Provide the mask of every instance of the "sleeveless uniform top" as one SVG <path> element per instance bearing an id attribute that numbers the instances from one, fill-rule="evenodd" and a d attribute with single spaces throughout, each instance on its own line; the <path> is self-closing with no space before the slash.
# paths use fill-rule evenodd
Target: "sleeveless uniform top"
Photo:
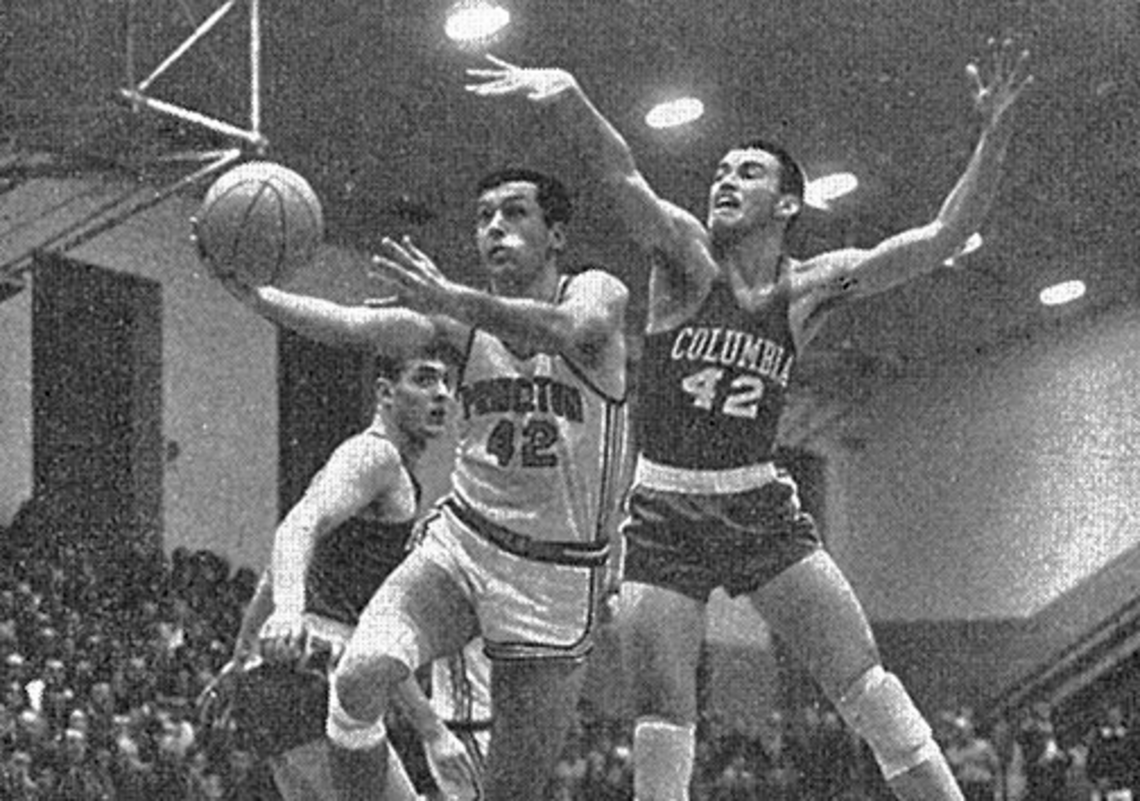
<path id="1" fill-rule="evenodd" d="M 642 456 L 658 464 L 692 470 L 729 470 L 770 461 L 796 351 L 788 318 L 790 299 L 790 282 L 785 278 L 778 281 L 762 308 L 751 312 L 739 307 L 728 281 L 715 280 L 700 308 L 684 323 L 668 331 L 646 335 L 639 381 L 638 440 Z"/>
<path id="2" fill-rule="evenodd" d="M 459 388 L 459 438 L 453 484 L 456 500 L 491 523 L 533 540 L 569 543 L 594 543 L 607 539 L 603 523 L 617 505 L 621 455 L 625 433 L 625 399 L 606 396 L 588 372 L 561 354 L 516 355 L 499 339 L 483 331 L 473 329 Z M 564 277 L 558 292 L 561 298 L 570 280 Z"/>
<path id="3" fill-rule="evenodd" d="M 317 542 L 305 581 L 306 611 L 354 626 L 360 614 L 384 579 L 404 559 L 416 520 L 416 516 L 400 521 L 383 520 L 384 506 L 378 498 Z M 421 494 L 421 487 L 406 463 L 404 469 L 413 486 L 417 507 Z M 370 430 L 364 433 L 385 440 L 381 434 Z"/>

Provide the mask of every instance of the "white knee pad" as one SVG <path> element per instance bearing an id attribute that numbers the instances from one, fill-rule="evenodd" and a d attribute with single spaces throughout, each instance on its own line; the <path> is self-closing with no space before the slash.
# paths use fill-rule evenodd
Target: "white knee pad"
<path id="1" fill-rule="evenodd" d="M 886 779 L 890 780 L 939 755 L 940 751 L 932 736 L 932 730 L 914 704 L 899 679 L 879 666 L 875 666 L 862 675 L 839 701 L 836 706 L 841 716 L 852 729 L 867 741 Z"/>
<path id="2" fill-rule="evenodd" d="M 335 681 L 330 681 L 328 711 L 326 722 L 326 735 L 333 744 L 347 750 L 367 750 L 377 747 L 386 740 L 386 728 L 383 721 L 383 716 L 372 722 L 358 720 L 352 717 L 343 709 L 336 692 Z"/>
<path id="3" fill-rule="evenodd" d="M 637 801 L 688 801 L 695 753 L 695 727 L 691 725 L 682 726 L 658 720 L 641 720 L 635 724 L 633 746 L 634 774 L 634 796 Z"/>

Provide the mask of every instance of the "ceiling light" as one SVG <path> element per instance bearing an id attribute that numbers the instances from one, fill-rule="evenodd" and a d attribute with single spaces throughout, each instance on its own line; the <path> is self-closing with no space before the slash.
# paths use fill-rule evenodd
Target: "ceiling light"
<path id="1" fill-rule="evenodd" d="M 1086 286 L 1084 282 L 1079 280 L 1070 280 L 1055 284 L 1044 289 L 1040 293 L 1039 298 L 1041 303 L 1048 306 L 1060 305 L 1077 300 L 1085 294 Z"/>
<path id="2" fill-rule="evenodd" d="M 804 203 L 814 208 L 825 210 L 829 208 L 832 201 L 853 191 L 859 184 L 857 177 L 853 174 L 848 172 L 840 172 L 826 175 L 810 181 L 804 186 Z"/>
<path id="3" fill-rule="evenodd" d="M 457 42 L 473 42 L 487 39 L 504 28 L 510 21 L 510 15 L 507 9 L 485 0 L 464 0 L 451 8 L 444 28 L 448 37 Z"/>
<path id="4" fill-rule="evenodd" d="M 645 121 L 652 128 L 659 129 L 675 127 L 691 122 L 701 117 L 704 112 L 704 105 L 699 99 L 692 97 L 684 97 L 658 104 L 646 114 Z"/>
<path id="5" fill-rule="evenodd" d="M 980 234 L 976 232 L 970 236 L 959 250 L 952 256 L 943 262 L 946 267 L 955 267 L 961 258 L 978 250 L 982 245 L 984 240 Z"/>

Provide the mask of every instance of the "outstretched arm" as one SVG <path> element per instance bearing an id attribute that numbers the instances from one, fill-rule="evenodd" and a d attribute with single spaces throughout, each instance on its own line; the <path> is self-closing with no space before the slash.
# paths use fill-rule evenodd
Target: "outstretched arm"
<path id="1" fill-rule="evenodd" d="M 534 102 L 551 106 L 589 165 L 610 191 L 632 236 L 645 248 L 673 254 L 695 235 L 704 236 L 704 228 L 692 215 L 658 196 L 637 167 L 631 150 L 623 136 L 597 109 L 571 74 L 561 69 L 524 69 L 492 56 L 487 56 L 493 67 L 467 69 L 468 76 L 482 81 L 467 85 L 468 90 L 482 97 L 521 95 Z"/>
<path id="2" fill-rule="evenodd" d="M 575 358 L 587 367 L 599 366 L 605 359 L 614 357 L 609 346 L 623 329 L 628 290 L 621 281 L 601 270 L 590 270 L 574 277 L 564 298 L 558 302 L 547 302 L 530 299 L 495 295 L 449 280 L 426 254 L 405 237 L 400 245 L 386 238 L 382 243 L 384 255 L 375 256 L 374 264 L 380 277 L 399 285 L 402 294 L 414 298 L 417 303 L 468 325 L 481 328 L 522 348 L 561 353 Z"/>
<path id="3" fill-rule="evenodd" d="M 812 289 L 819 307 L 828 307 L 839 300 L 876 294 L 934 270 L 953 257 L 980 227 L 996 195 L 1005 155 L 1013 130 L 1013 105 L 1033 79 L 1026 71 L 1028 51 L 1014 54 L 1011 40 L 995 46 L 993 74 L 989 83 L 984 83 L 976 64 L 967 65 L 967 73 L 975 87 L 974 104 L 983 118 L 982 132 L 965 171 L 943 203 L 936 218 L 928 224 L 891 237 L 871 250 L 846 250 L 823 254 L 809 261 L 801 279 Z"/>
<path id="4" fill-rule="evenodd" d="M 306 630 L 304 618 L 306 576 L 317 541 L 389 489 L 402 468 L 394 447 L 375 438 L 357 435 L 338 447 L 326 464 L 313 480 L 302 498 L 289 512 L 276 530 L 271 562 L 273 612 L 261 630 L 262 651 L 268 660 L 286 660 L 298 657 L 303 653 Z"/>
<path id="5" fill-rule="evenodd" d="M 199 250 L 200 257 L 213 274 L 232 295 L 246 306 L 269 321 L 326 345 L 367 348 L 400 358 L 421 348 L 439 332 L 445 333 L 460 344 L 466 335 L 455 322 L 441 318 L 430 318 L 413 310 L 394 305 L 374 306 L 349 306 L 320 298 L 288 292 L 272 286 L 253 286 L 243 283 L 234 272 L 218 270 L 203 251 Z"/>

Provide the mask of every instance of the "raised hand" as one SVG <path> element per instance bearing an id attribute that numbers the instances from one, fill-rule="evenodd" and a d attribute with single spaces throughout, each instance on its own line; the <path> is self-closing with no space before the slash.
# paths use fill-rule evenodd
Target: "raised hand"
<path id="1" fill-rule="evenodd" d="M 988 83 L 983 79 L 980 68 L 974 62 L 967 65 L 966 72 L 974 86 L 974 104 L 988 126 L 993 127 L 999 123 L 1021 94 L 1034 80 L 1027 67 L 1030 52 L 1025 49 L 1016 54 L 1012 40 L 1006 39 L 1000 43 L 991 38 L 988 43 L 992 53 L 992 75 Z"/>
<path id="2" fill-rule="evenodd" d="M 431 258 L 416 247 L 406 235 L 400 244 L 386 237 L 381 241 L 382 253 L 373 256 L 370 273 L 370 277 L 387 283 L 389 288 L 395 285 L 400 303 L 422 311 L 447 313 L 449 300 L 456 285 L 444 276 Z"/>
<path id="3" fill-rule="evenodd" d="M 476 95 L 487 97 L 521 94 L 531 101 L 542 103 L 554 100 L 566 92 L 577 88 L 577 82 L 571 74 L 561 69 L 546 69 L 522 68 L 491 55 L 486 56 L 496 68 L 469 68 L 466 73 L 469 77 L 479 79 L 483 82 L 467 84 L 465 88 Z"/>

